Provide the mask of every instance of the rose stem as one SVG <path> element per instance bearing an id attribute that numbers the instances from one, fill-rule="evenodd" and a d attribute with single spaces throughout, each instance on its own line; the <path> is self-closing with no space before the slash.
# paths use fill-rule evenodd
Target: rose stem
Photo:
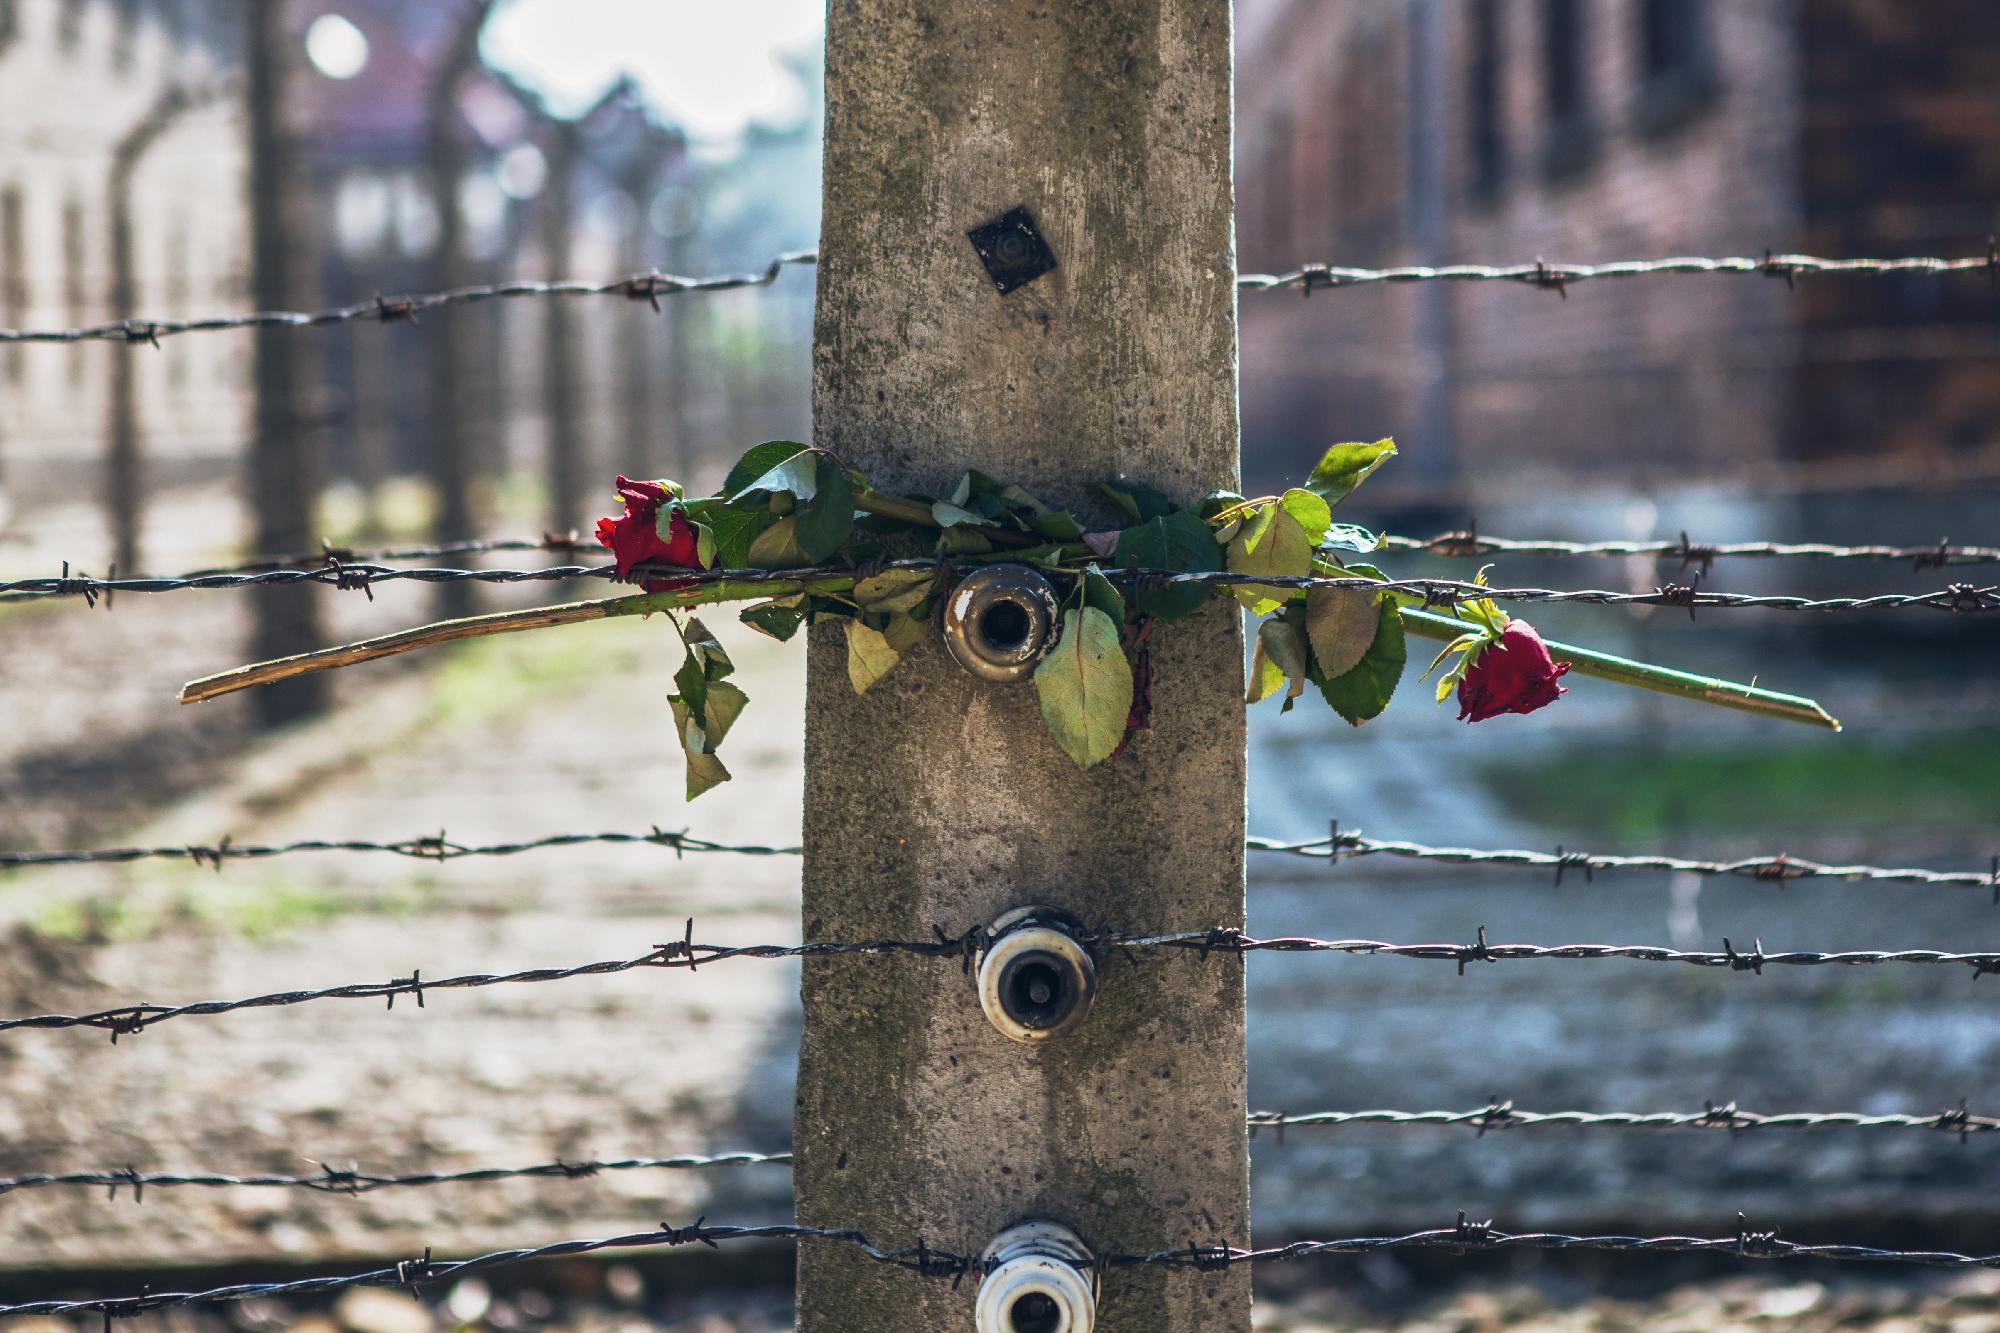
<path id="1" fill-rule="evenodd" d="M 1813 700 L 1639 662 L 1590 649 L 1549 640 L 1545 643 L 1553 658 L 1569 661 L 1572 671 L 1634 687 L 1767 716 L 1797 721 L 1840 731 L 1842 725 Z M 1450 641 L 1466 631 L 1468 623 L 1449 616 L 1405 607 L 1400 612 L 1406 631 L 1426 638 Z"/>

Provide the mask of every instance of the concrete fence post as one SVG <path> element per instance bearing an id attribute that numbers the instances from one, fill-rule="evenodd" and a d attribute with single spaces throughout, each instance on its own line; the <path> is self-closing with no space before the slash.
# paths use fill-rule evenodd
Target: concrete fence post
<path id="1" fill-rule="evenodd" d="M 1230 0 L 832 0 L 827 33 L 827 138 L 814 357 L 814 438 L 884 488 L 946 493 L 968 467 L 1082 510 L 1092 483 L 1123 475 L 1186 502 L 1237 481 L 1236 339 L 1231 171 Z M 1033 1218 L 1065 1224 L 1095 1252 L 1245 1241 L 1248 1205 L 1242 958 L 1223 953 L 1168 961 L 1099 958 L 1095 1008 L 1076 1033 L 1031 1046 L 1006 1039 L 987 1020 L 959 961 L 843 957 L 807 960 L 795 1138 L 798 1215 L 809 1225 L 858 1225 L 876 1242 L 978 1253 L 1004 1229 Z M 1152 636 L 1152 725 L 1120 759 L 1079 772 L 1045 734 L 1033 685 L 976 682 L 931 638 L 865 697 L 851 691 L 838 626 L 813 630 L 809 659 L 803 928 L 806 939 L 928 936 L 934 924 L 954 934 L 1025 904 L 1049 904 L 1093 927 L 1148 931 L 1243 924 L 1244 744 L 1240 616 L 1220 599 L 1196 619 L 1157 626 Z M 850 1247 L 806 1241 L 799 1262 L 802 1330 L 971 1330 L 975 1291 L 871 1262 Z M 1145 1267 L 1105 1275 L 1098 1328 L 1149 1333 L 1249 1329 L 1249 1274 Z M 966 233 L 1023 204 L 1058 266 L 1003 296 Z"/>

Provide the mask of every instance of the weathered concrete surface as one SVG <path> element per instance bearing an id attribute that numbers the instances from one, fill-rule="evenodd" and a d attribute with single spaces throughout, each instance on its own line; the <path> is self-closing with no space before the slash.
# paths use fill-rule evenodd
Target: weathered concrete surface
<path id="1" fill-rule="evenodd" d="M 1055 504 L 1087 505 L 1087 484 L 1123 473 L 1187 500 L 1236 479 L 1236 396 L 1230 162 L 1230 13 L 1226 0 L 1021 5 L 985 0 L 846 0 L 830 8 L 825 189 L 815 348 L 815 438 L 886 487 L 946 491 L 969 465 L 1026 485 Z M 853 958 L 808 962 L 796 1127 L 798 1212 L 804 1223 L 859 1225 L 880 1243 L 977 1251 L 1005 1224 L 1039 1214 L 1070 1223 L 1096 1248 L 1144 1249 L 1247 1236 L 1241 962 L 1217 956 L 1162 967 L 1105 962 L 1096 1010 L 1080 1033 L 1043 1051 L 1014 1046 L 989 1028 L 957 963 Z M 1157 929 L 1233 924 L 1242 920 L 1243 730 L 1239 617 L 1222 608 L 1154 636 L 1154 727 L 1120 760 L 1082 774 L 1046 738 L 1032 686 L 980 686 L 928 641 L 865 698 L 850 691 L 839 634 L 816 631 L 809 654 L 804 935 L 815 940 L 957 932 L 1022 902 L 1050 901 L 1095 924 Z M 804 1245 L 800 1257 L 801 1329 L 970 1329 L 973 1292 L 869 1262 L 847 1247 Z M 1249 1275 L 1144 1270 L 1107 1275 L 1100 1326 L 1113 1330 L 1248 1329 Z M 1061 267 L 1005 298 L 995 293 L 964 232 L 1018 203 L 1030 206 Z"/>

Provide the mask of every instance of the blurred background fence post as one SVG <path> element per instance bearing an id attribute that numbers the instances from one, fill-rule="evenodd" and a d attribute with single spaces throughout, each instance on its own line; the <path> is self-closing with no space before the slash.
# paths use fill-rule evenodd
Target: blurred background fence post
<path id="1" fill-rule="evenodd" d="M 274 0 L 245 9 L 253 303 L 261 311 L 294 309 L 300 295 L 293 268 L 309 250 L 300 232 L 302 198 L 296 182 L 296 146 L 285 88 L 291 69 L 287 4 Z M 276 553 L 308 550 L 316 536 L 316 508 L 323 476 L 314 432 L 308 432 L 301 410 L 305 348 L 294 331 L 279 327 L 258 329 L 254 335 L 255 416 L 247 489 L 258 551 Z M 269 589 L 255 595 L 251 656 L 259 659 L 289 654 L 324 642 L 318 597 L 288 595 L 297 590 Z M 257 693 L 255 706 L 261 723 L 279 726 L 323 710 L 329 689 L 325 680 L 302 676 Z"/>
<path id="2" fill-rule="evenodd" d="M 1113 525 L 1090 484 L 1125 475 L 1188 501 L 1236 481 L 1235 305 L 1230 182 L 1230 8 L 1227 0 L 1164 0 L 1032 10 L 1000 0 L 857 0 L 829 11 L 823 215 L 814 355 L 814 439 L 887 490 L 949 494 L 963 469 L 979 468 Z M 926 1244 L 975 1255 L 1003 1228 L 1032 1217 L 1064 1222 L 1100 1252 L 1248 1237 L 1243 960 L 1225 954 L 1185 968 L 1146 968 L 1104 957 L 1094 1010 L 1074 1034 L 1037 1045 L 1015 1044 L 990 1026 L 956 957 L 890 969 L 857 957 L 806 959 L 795 1128 L 798 1221 L 858 1226 L 879 1243 Z M 1049 904 L 1092 926 L 1150 929 L 1243 922 L 1244 727 L 1239 613 L 1220 604 L 1155 635 L 1152 727 L 1121 758 L 1084 772 L 1046 742 L 1034 685 L 977 683 L 928 635 L 889 678 L 857 697 L 836 626 L 815 627 L 808 656 L 803 925 L 809 940 L 968 931 L 1019 905 Z M 798 1298 L 802 1331 L 970 1329 L 975 1283 L 924 1282 L 843 1246 L 807 1240 L 801 1247 Z M 1106 1276 L 1100 1328 L 1161 1333 L 1250 1329 L 1249 1272 L 1150 1268 Z M 1058 265 L 1003 296 L 966 233 L 1025 204 Z"/>

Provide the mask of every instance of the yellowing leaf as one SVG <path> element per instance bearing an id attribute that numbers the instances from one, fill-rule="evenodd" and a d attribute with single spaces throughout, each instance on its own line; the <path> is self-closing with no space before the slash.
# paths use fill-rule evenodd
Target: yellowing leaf
<path id="1" fill-rule="evenodd" d="M 1122 741 L 1133 700 L 1133 671 L 1121 648 L 1119 628 L 1108 615 L 1093 606 L 1064 611 L 1059 642 L 1037 666 L 1033 677 L 1045 723 L 1060 749 L 1085 770 L 1109 757 Z"/>
<path id="2" fill-rule="evenodd" d="M 881 632 L 869 627 L 857 619 L 847 619 L 848 673 L 856 694 L 863 694 L 892 670 L 900 659 L 900 655 Z"/>
<path id="3" fill-rule="evenodd" d="M 930 594 L 936 579 L 934 571 L 918 569 L 892 569 L 857 581 L 853 590 L 853 599 L 861 611 L 883 613 L 910 612 L 922 603 Z"/>
<path id="4" fill-rule="evenodd" d="M 810 564 L 811 560 L 798 538 L 796 515 L 787 515 L 759 533 L 749 545 L 746 558 L 750 566 L 758 568 L 792 568 Z"/>
<path id="5" fill-rule="evenodd" d="M 1284 695 L 1288 701 L 1306 693 L 1306 645 L 1298 637 L 1298 628 L 1286 620 L 1273 616 L 1256 627 L 1256 654 L 1250 658 L 1250 693 L 1243 703 L 1254 703 L 1267 698 L 1288 680 L 1291 684 Z"/>
<path id="6" fill-rule="evenodd" d="M 1266 504 L 1250 515 L 1227 549 L 1227 567 L 1230 572 L 1256 575 L 1303 576 L 1311 572 L 1313 544 L 1297 517 L 1282 504 Z M 1237 585 L 1232 589 L 1239 602 L 1256 614 L 1264 614 L 1284 604 L 1295 594 L 1293 589 L 1260 585 Z"/>
<path id="7" fill-rule="evenodd" d="M 1306 604 L 1306 631 L 1322 676 L 1329 679 L 1342 675 L 1360 662 L 1376 638 L 1379 626 L 1377 595 L 1360 589 L 1316 588 L 1308 592 Z"/>

